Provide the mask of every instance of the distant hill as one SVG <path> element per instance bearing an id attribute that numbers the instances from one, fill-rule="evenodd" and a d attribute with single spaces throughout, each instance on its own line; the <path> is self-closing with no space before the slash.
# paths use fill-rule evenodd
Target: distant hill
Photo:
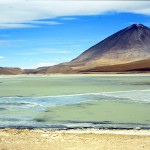
<path id="1" fill-rule="evenodd" d="M 0 67 L 0 75 L 13 75 L 22 74 L 23 72 L 24 71 L 19 68 L 12 68 Z"/>

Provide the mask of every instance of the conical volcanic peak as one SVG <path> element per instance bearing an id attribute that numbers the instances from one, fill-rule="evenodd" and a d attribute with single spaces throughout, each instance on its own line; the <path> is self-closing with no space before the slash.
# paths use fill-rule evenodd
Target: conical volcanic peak
<path id="1" fill-rule="evenodd" d="M 150 34 L 146 32 L 150 30 L 150 29 L 142 24 L 132 24 L 132 25 L 120 31 L 126 32 L 133 31 L 141 32 L 144 36 L 145 35 Z M 137 37 L 139 37 L 139 33 L 137 33 Z"/>
<path id="2" fill-rule="evenodd" d="M 86 73 L 95 72 L 113 72 L 132 71 L 149 71 L 150 69 L 150 29 L 147 27 L 141 24 L 132 24 L 132 25 L 112 35 L 95 45 L 90 48 L 84 52 L 79 56 L 70 62 L 59 64 L 55 66 L 42 69 L 37 69 L 37 72 L 40 73 L 83 73 L 88 72 Z"/>
<path id="3" fill-rule="evenodd" d="M 131 29 L 137 29 L 135 30 L 142 28 L 148 28 L 142 24 L 133 24 L 130 26 L 126 28 Z"/>
<path id="4" fill-rule="evenodd" d="M 150 57 L 150 29 L 147 27 L 141 24 L 132 24 L 132 25 L 114 34 L 95 45 L 90 48 L 75 59 L 71 62 L 76 63 L 84 63 L 91 62 L 92 60 L 92 64 L 94 63 L 93 61 L 96 61 L 95 65 L 96 64 L 100 65 L 111 64 L 117 64 L 127 62 L 135 61 L 144 59 Z"/>
<path id="5" fill-rule="evenodd" d="M 136 28 L 136 29 L 145 27 L 147 27 L 142 24 L 132 24 L 132 25 L 127 28 Z"/>

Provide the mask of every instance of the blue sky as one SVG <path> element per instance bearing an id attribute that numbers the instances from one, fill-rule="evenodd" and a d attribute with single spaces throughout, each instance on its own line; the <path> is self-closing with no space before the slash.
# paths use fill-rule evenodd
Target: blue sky
<path id="1" fill-rule="evenodd" d="M 124 2 L 109 2 L 95 1 L 91 3 L 89 1 L 84 3 L 78 2 L 72 2 L 62 1 L 58 4 L 57 2 L 51 1 L 35 1 L 27 0 L 29 1 L 19 0 L 6 0 L 0 3 L 0 9 L 3 11 L 0 15 L 0 66 L 5 67 L 37 68 L 43 66 L 48 66 L 71 60 L 80 54 L 91 46 L 99 42 L 110 35 L 134 23 L 141 23 L 147 26 L 150 26 L 150 2 L 135 2 L 137 1 L 131 2 L 132 1 Z M 1 8 L 3 4 L 3 10 Z M 55 5 L 55 8 L 51 7 Z M 71 6 L 73 10 L 70 8 Z"/>

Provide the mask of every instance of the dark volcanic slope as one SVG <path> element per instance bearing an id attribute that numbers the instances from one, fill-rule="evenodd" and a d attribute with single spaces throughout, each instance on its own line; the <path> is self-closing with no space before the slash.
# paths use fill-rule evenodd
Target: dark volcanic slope
<path id="1" fill-rule="evenodd" d="M 95 60 L 98 60 L 98 62 L 103 64 L 103 62 L 107 64 L 112 63 L 112 60 L 114 60 L 113 62 L 117 64 L 127 61 L 132 61 L 144 59 L 148 57 L 150 57 L 150 29 L 147 27 L 141 24 L 134 24 L 120 31 L 105 39 L 99 43 L 93 46 L 79 56 L 73 60 L 72 59 L 72 63 L 84 63 Z M 109 61 L 110 59 L 110 63 Z"/>

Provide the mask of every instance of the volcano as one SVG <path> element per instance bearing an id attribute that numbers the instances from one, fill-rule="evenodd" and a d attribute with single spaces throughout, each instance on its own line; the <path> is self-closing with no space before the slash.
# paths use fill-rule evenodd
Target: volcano
<path id="1" fill-rule="evenodd" d="M 134 70 L 134 69 L 138 70 L 138 66 L 136 65 L 136 68 L 134 68 L 134 64 L 136 64 L 138 64 L 133 62 L 143 62 L 143 60 L 145 60 L 144 62 L 148 62 L 148 64 L 144 63 L 142 64 L 147 66 L 146 67 L 146 71 L 149 67 L 150 54 L 150 28 L 147 27 L 142 24 L 134 24 L 124 29 L 119 31 L 93 46 L 71 61 L 69 62 L 60 64 L 55 66 L 43 68 L 37 68 L 38 72 L 55 73 L 71 73 L 86 72 L 86 70 L 94 70 L 95 67 L 97 72 L 98 72 L 98 67 L 102 69 L 101 71 L 109 70 L 113 71 L 113 69 L 107 69 L 108 66 L 109 68 L 113 65 L 114 71 L 124 71 L 128 70 L 128 66 Z M 116 65 L 118 68 L 118 65 L 122 66 L 122 69 L 117 70 Z M 144 66 L 139 66 L 144 70 Z M 126 66 L 126 69 L 124 70 L 123 66 Z M 126 65 L 121 65 L 123 64 L 128 64 Z"/>
<path id="2" fill-rule="evenodd" d="M 149 59 L 150 57 L 150 28 L 147 27 L 141 24 L 134 24 L 114 34 L 95 45 L 90 48 L 84 52 L 79 56 L 70 62 L 73 64 L 78 64 L 78 69 L 82 70 L 100 66 L 104 66 L 122 64 L 145 59 Z"/>
<path id="3" fill-rule="evenodd" d="M 147 27 L 141 24 L 134 24 L 118 32 L 107 38 L 95 45 L 90 48 L 83 53 L 72 61 L 73 62 L 83 62 L 83 63 L 95 60 L 100 60 L 101 62 L 104 60 L 112 60 L 116 61 L 113 63 L 118 63 L 118 61 L 124 62 L 128 61 L 132 61 L 136 60 L 143 59 L 150 57 L 150 29 Z M 103 64 L 110 64 L 110 61 L 108 61 Z"/>

